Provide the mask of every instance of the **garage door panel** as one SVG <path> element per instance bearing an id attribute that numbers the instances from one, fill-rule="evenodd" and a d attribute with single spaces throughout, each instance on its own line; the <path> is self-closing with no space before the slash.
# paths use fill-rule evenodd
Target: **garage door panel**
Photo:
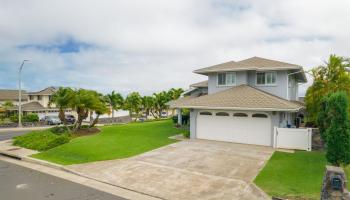
<path id="1" fill-rule="evenodd" d="M 215 116 L 215 112 L 211 112 L 214 114 L 210 116 L 200 115 L 197 116 L 197 138 L 204 139 L 233 142 L 242 143 L 263 145 L 270 146 L 271 144 L 271 118 L 253 118 L 252 116 L 253 112 L 245 112 L 249 117 L 234 117 L 233 112 L 229 112 L 230 116 Z"/>

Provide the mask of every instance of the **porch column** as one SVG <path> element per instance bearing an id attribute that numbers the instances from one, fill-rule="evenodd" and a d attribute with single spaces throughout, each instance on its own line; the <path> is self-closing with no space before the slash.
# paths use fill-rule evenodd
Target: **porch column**
<path id="1" fill-rule="evenodd" d="M 177 108 L 178 122 L 179 125 L 182 125 L 182 109 L 178 108 Z"/>

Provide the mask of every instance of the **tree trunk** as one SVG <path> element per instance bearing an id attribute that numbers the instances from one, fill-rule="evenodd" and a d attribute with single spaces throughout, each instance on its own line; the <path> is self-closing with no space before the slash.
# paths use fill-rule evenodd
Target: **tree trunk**
<path id="1" fill-rule="evenodd" d="M 90 128 L 94 127 L 98 122 L 100 116 L 98 113 L 96 117 L 90 125 Z"/>
<path id="2" fill-rule="evenodd" d="M 89 121 L 90 123 L 90 127 L 93 122 L 94 121 L 93 116 L 93 111 L 90 111 L 89 113 L 90 117 Z"/>
<path id="3" fill-rule="evenodd" d="M 83 120 L 87 118 L 89 112 L 87 109 L 86 111 L 82 109 L 77 109 L 78 117 L 77 122 L 74 128 L 74 132 L 78 131 L 81 127 L 82 123 Z"/>

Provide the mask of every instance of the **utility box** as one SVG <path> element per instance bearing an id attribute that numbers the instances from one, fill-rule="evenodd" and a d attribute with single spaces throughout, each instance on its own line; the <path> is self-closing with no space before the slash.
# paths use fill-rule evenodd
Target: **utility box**
<path id="1" fill-rule="evenodd" d="M 326 166 L 326 171 L 323 180 L 321 195 L 321 200 L 350 200 L 350 195 L 348 190 L 347 189 L 347 180 L 344 171 L 341 167 L 330 166 Z"/>

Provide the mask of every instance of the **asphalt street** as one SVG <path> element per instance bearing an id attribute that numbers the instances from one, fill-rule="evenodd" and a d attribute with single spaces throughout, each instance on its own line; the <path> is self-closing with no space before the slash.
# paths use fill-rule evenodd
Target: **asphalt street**
<path id="1" fill-rule="evenodd" d="M 50 175 L 46 174 L 20 166 L 0 160 L 0 199 L 3 200 L 122 200 L 123 198 L 100 191 L 75 183 Z"/>
<path id="2" fill-rule="evenodd" d="M 22 135 L 26 133 L 30 132 L 30 130 L 23 130 L 15 131 L 17 130 L 12 130 L 8 132 L 3 132 L 5 131 L 0 130 L 0 141 L 5 140 L 11 139 L 12 138 L 16 136 Z"/>

